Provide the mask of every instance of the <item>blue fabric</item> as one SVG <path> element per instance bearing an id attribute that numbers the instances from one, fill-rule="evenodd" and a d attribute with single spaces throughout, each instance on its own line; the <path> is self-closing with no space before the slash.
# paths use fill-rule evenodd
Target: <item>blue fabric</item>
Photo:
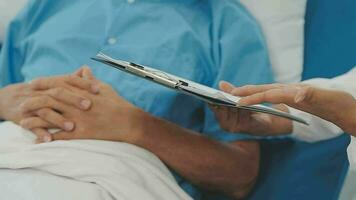
<path id="1" fill-rule="evenodd" d="M 306 41 L 306 46 L 305 67 L 303 75 L 303 79 L 308 79 L 316 77 L 320 77 L 331 78 L 343 74 L 356 66 L 356 55 L 355 51 L 356 43 L 356 14 L 355 10 L 356 6 L 356 1 L 352 0 L 342 0 L 338 1 L 326 0 L 309 1 L 310 11 L 307 16 L 307 27 L 306 31 L 309 36 Z M 348 163 L 346 149 L 350 141 L 349 136 L 345 135 L 339 138 L 317 146 L 313 148 L 315 152 L 322 150 L 326 151 L 334 150 L 338 157 L 332 157 L 332 155 L 325 155 L 324 160 L 329 159 L 328 168 L 334 168 L 334 177 L 331 181 L 334 185 L 335 189 L 330 188 L 318 188 L 319 191 L 327 191 L 325 197 L 329 194 L 330 199 L 338 199 L 348 167 Z"/>
<path id="2" fill-rule="evenodd" d="M 283 200 L 287 199 L 292 200 L 313 200 L 317 199 L 330 200 L 337 200 L 348 166 L 346 149 L 349 143 L 349 137 L 346 135 L 335 139 L 315 144 L 308 144 L 300 142 L 277 140 L 273 142 L 265 142 L 262 146 L 262 154 L 261 175 L 254 194 L 249 199 L 257 200 L 261 199 L 270 200 Z M 323 77 L 330 78 L 346 72 L 356 65 L 356 54 L 354 49 L 356 46 L 356 1 L 352 0 L 312 0 L 308 2 L 308 7 L 306 19 L 306 29 L 305 64 L 303 76 L 303 80 L 318 77 Z"/>
<path id="3" fill-rule="evenodd" d="M 212 113 L 203 102 L 111 68 L 90 60 L 97 52 L 102 51 L 114 57 L 139 63 L 154 67 L 216 88 L 219 80 L 227 80 L 237 85 L 250 84 L 259 84 L 272 82 L 272 75 L 264 41 L 259 27 L 243 7 L 234 0 L 219 1 L 215 0 L 161 0 L 141 0 L 131 4 L 121 0 L 79 0 L 43 1 L 31 1 L 26 9 L 11 23 L 0 57 L 0 87 L 9 84 L 31 80 L 39 77 L 70 73 L 83 64 L 89 64 L 98 78 L 110 84 L 126 99 L 150 113 L 173 122 L 182 126 L 202 133 L 222 141 L 232 141 L 242 138 L 236 134 L 228 134 L 221 131 Z M 201 193 L 189 183 L 176 176 L 181 186 L 196 199 L 200 199 Z"/>
<path id="4" fill-rule="evenodd" d="M 331 78 L 346 72 L 356 65 L 356 55 L 355 51 L 356 43 L 356 1 L 352 0 L 340 0 L 336 1 L 332 0 L 314 0 L 308 2 L 309 10 L 307 17 L 306 31 L 305 66 L 303 77 L 303 79 L 308 79 L 316 77 L 322 77 Z"/>

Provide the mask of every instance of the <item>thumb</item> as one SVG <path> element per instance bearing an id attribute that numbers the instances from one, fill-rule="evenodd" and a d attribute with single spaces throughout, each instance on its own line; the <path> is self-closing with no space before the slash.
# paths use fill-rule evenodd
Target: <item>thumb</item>
<path id="1" fill-rule="evenodd" d="M 232 93 L 231 92 L 234 88 L 234 86 L 230 83 L 225 81 L 221 81 L 219 84 L 219 88 L 223 91 L 228 93 Z"/>
<path id="2" fill-rule="evenodd" d="M 74 72 L 73 74 L 77 76 L 82 77 L 83 72 L 84 68 L 82 66 L 81 68 Z"/>
<path id="3" fill-rule="evenodd" d="M 89 69 L 91 68 L 87 66 L 83 66 L 82 77 L 89 80 L 95 80 L 95 78 L 93 74 L 91 69 Z"/>
<path id="4" fill-rule="evenodd" d="M 93 74 L 91 69 L 86 65 L 83 66 L 78 70 L 75 72 L 74 71 L 74 75 L 78 76 L 82 78 L 90 80 L 94 80 L 95 78 Z"/>

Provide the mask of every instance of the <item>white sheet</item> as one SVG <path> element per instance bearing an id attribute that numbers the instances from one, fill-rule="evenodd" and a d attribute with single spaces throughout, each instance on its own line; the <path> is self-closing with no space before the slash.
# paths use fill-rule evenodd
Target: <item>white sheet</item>
<path id="1" fill-rule="evenodd" d="M 37 145 L 33 144 L 34 136 L 29 132 L 10 122 L 0 123 L 0 187 L 1 199 L 8 199 L 15 200 L 19 199 L 34 200 L 47 199 L 76 200 L 80 199 L 93 200 L 132 199 L 159 200 L 191 199 L 177 184 L 169 171 L 157 157 L 148 151 L 129 144 L 103 141 L 84 140 L 64 141 L 58 141 L 51 143 Z"/>

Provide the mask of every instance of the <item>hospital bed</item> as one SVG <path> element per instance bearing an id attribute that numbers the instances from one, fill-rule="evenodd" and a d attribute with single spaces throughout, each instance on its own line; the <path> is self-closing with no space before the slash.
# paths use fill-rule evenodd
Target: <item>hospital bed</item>
<path id="1" fill-rule="evenodd" d="M 260 178 L 253 193 L 249 198 L 250 200 L 269 199 L 277 200 L 294 199 L 337 199 L 348 167 L 346 148 L 349 142 L 349 136 L 342 136 L 335 139 L 315 144 L 310 144 L 281 140 L 276 140 L 272 142 L 262 142 L 262 160 Z M 356 1 L 352 0 L 309 0 L 306 18 L 305 43 L 305 61 L 303 75 L 303 79 L 309 79 L 315 77 L 332 77 L 344 73 L 356 64 L 356 55 L 355 51 L 356 43 Z M 310 169 L 305 170 L 306 166 Z"/>

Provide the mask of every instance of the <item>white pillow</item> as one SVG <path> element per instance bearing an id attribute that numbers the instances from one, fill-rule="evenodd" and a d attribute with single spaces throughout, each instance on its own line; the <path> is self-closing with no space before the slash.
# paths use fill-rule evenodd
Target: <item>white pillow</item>
<path id="1" fill-rule="evenodd" d="M 24 6 L 27 1 L 28 0 L 0 0 L 0 44 L 2 40 L 3 41 L 6 30 L 7 27 L 9 23 L 15 16 L 20 9 Z"/>
<path id="2" fill-rule="evenodd" d="M 303 69 L 304 59 L 304 28 L 306 5 L 307 0 L 239 0 L 254 16 L 260 24 L 265 35 L 269 51 L 272 66 L 275 76 L 275 81 L 283 83 L 300 82 Z"/>

